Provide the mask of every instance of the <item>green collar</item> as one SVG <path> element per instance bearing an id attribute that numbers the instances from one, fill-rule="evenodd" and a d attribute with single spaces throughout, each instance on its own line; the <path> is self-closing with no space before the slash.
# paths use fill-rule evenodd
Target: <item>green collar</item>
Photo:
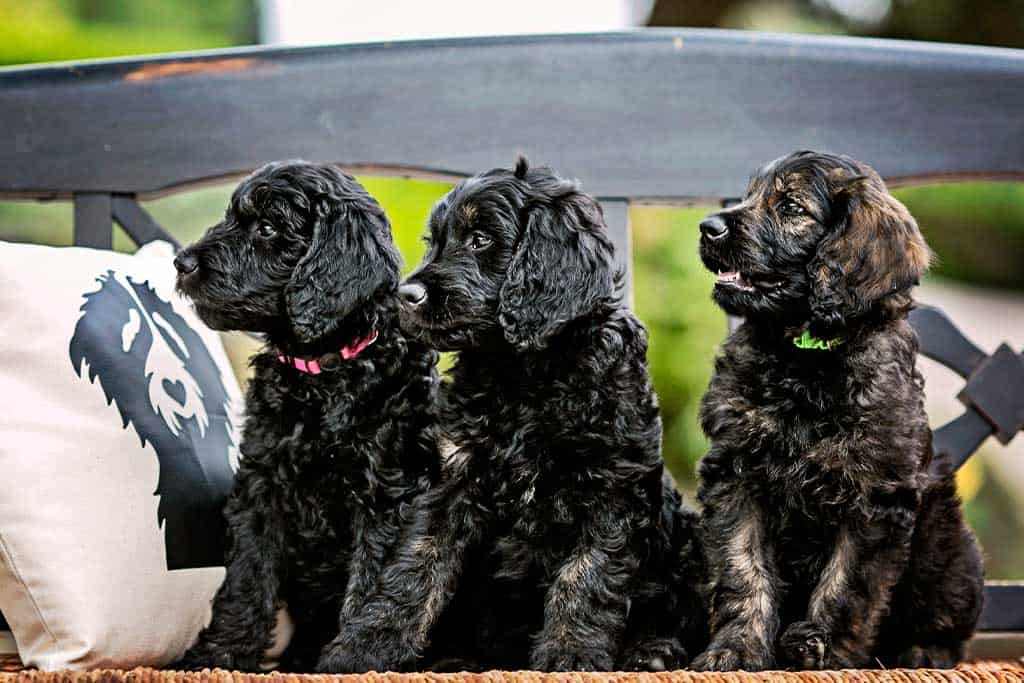
<path id="1" fill-rule="evenodd" d="M 822 340 L 811 335 L 809 331 L 806 330 L 798 337 L 791 338 L 796 347 L 801 349 L 824 350 L 831 350 L 840 345 L 845 341 L 842 337 L 837 337 L 827 340 Z"/>

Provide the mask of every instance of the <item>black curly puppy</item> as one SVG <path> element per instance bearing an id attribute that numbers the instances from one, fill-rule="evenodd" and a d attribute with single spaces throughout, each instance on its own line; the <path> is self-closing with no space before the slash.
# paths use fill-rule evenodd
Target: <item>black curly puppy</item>
<path id="1" fill-rule="evenodd" d="M 874 666 L 951 667 L 963 657 L 963 643 L 972 634 L 982 605 L 982 564 L 976 541 L 964 522 L 951 471 L 930 479 L 931 438 L 923 403 L 923 380 L 915 366 L 918 342 L 905 317 L 913 304 L 910 290 L 929 265 L 930 252 L 912 216 L 888 191 L 876 171 L 847 157 L 802 151 L 768 164 L 754 175 L 743 202 L 701 222 L 701 258 L 718 277 L 713 297 L 723 309 L 746 320 L 722 347 L 700 417 L 712 445 L 700 467 L 705 536 L 713 578 L 712 644 L 693 664 L 698 669 L 834 668 Z"/>
<path id="2" fill-rule="evenodd" d="M 575 670 L 679 667 L 706 642 L 706 612 L 697 590 L 703 579 L 703 559 L 696 542 L 698 523 L 663 477 L 660 416 L 647 372 L 647 331 L 620 301 L 610 243 L 599 204 L 570 181 L 519 160 L 514 171 L 497 169 L 464 181 L 439 202 L 429 220 L 429 253 L 401 288 L 403 329 L 437 348 L 458 352 L 450 382 L 441 395 L 442 482 L 421 499 L 406 541 L 361 616 L 341 629 L 338 670 L 407 669 L 420 662 L 440 668 Z"/>
<path id="3" fill-rule="evenodd" d="M 427 488 L 436 471 L 436 453 L 425 441 L 436 399 L 436 352 L 403 335 L 398 326 L 397 295 L 400 258 L 392 242 L 389 223 L 381 207 L 353 178 L 328 165 L 291 162 L 268 164 L 241 183 L 232 196 L 225 218 L 177 256 L 178 288 L 192 300 L 200 317 L 211 327 L 264 333 L 269 343 L 251 362 L 255 372 L 248 389 L 241 459 L 235 489 L 226 507 L 229 535 L 226 578 L 214 601 L 212 621 L 178 665 L 182 668 L 217 667 L 259 671 L 272 641 L 276 611 L 285 605 L 296 629 L 280 664 L 294 670 L 312 669 L 349 609 L 373 587 L 385 557 L 399 537 L 401 509 L 416 494 Z"/>

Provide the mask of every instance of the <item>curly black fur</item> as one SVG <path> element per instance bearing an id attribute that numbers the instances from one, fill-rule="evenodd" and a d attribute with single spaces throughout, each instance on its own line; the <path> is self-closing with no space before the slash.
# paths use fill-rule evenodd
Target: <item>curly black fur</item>
<path id="1" fill-rule="evenodd" d="M 982 563 L 974 537 L 964 523 L 951 472 L 930 479 L 931 437 L 923 404 L 923 380 L 916 368 L 917 338 L 905 319 L 912 302 L 910 289 L 927 267 L 931 255 L 913 219 L 870 167 L 845 157 L 803 151 L 770 163 L 754 176 L 743 202 L 702 222 L 701 258 L 719 277 L 713 296 L 724 309 L 746 320 L 722 347 L 700 417 L 712 445 L 700 468 L 705 537 L 713 575 L 712 644 L 693 664 L 698 669 L 835 668 L 886 665 L 951 667 L 963 657 L 963 644 L 975 627 L 982 603 Z M 807 328 L 818 338 L 844 340 L 830 350 L 797 348 L 792 339 Z"/>
<path id="2" fill-rule="evenodd" d="M 573 183 L 521 160 L 514 171 L 499 169 L 465 180 L 438 203 L 429 221 L 430 243 L 424 261 L 401 287 L 403 329 L 437 348 L 459 354 L 441 398 L 442 483 L 421 498 L 405 543 L 363 613 L 342 630 L 337 669 L 408 669 L 420 663 L 437 668 L 588 670 L 679 667 L 706 642 L 706 614 L 698 589 L 704 576 L 695 515 L 683 508 L 678 495 L 663 476 L 658 405 L 646 369 L 647 332 L 617 295 L 612 249 L 599 205 Z"/>
<path id="3" fill-rule="evenodd" d="M 436 476 L 436 451 L 425 440 L 437 395 L 436 352 L 404 336 L 398 326 L 396 294 L 400 262 L 384 211 L 353 178 L 329 166 L 291 162 L 269 164 L 242 182 L 234 194 L 224 220 L 178 256 L 179 288 L 192 299 L 199 314 L 212 327 L 265 333 L 268 347 L 252 359 L 254 374 L 248 389 L 246 422 L 235 489 L 226 509 L 229 532 L 226 578 L 214 601 L 212 622 L 178 666 L 258 670 L 271 643 L 277 609 L 286 606 L 297 628 L 281 664 L 294 670 L 311 669 L 354 605 L 362 603 L 399 537 L 404 506 Z M 307 374 L 279 360 L 278 355 L 319 358 L 324 370 L 320 375 Z M 337 350 L 376 331 L 378 339 L 353 359 L 343 361 Z"/>

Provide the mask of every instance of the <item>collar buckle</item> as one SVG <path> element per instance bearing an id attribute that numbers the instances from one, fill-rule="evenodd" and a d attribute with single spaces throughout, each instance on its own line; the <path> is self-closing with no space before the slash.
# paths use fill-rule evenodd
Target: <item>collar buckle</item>
<path id="1" fill-rule="evenodd" d="M 338 367 L 339 363 L 337 359 L 350 360 L 355 358 L 378 339 L 378 331 L 374 330 L 367 337 L 355 340 L 335 353 L 326 354 L 318 359 L 305 359 L 282 355 L 277 356 L 280 362 L 291 366 L 304 373 L 312 375 L 319 375 L 325 370 L 331 370 Z"/>

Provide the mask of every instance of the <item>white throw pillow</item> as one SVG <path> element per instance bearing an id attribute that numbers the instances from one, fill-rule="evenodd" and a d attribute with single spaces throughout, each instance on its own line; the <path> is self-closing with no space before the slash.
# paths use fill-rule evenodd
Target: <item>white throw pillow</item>
<path id="1" fill-rule="evenodd" d="M 133 256 L 82 248 L 58 248 L 0 242 L 0 393 L 5 403 L 0 412 L 0 610 L 10 625 L 24 664 L 45 669 L 164 665 L 179 657 L 208 619 L 211 600 L 222 579 L 223 522 L 220 511 L 232 483 L 241 431 L 242 398 L 218 335 L 204 327 L 174 288 L 173 248 L 167 243 L 152 243 Z"/>

